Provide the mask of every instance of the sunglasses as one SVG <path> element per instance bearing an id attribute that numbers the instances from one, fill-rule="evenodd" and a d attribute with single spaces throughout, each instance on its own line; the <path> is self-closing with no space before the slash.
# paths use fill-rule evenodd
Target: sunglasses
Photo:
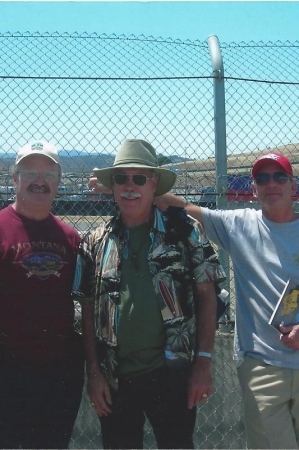
<path id="1" fill-rule="evenodd" d="M 283 172 L 276 172 L 272 174 L 266 173 L 260 173 L 256 175 L 254 179 L 257 185 L 261 186 L 266 185 L 272 180 L 277 183 L 280 184 L 284 184 L 290 179 L 292 179 L 287 173 Z"/>
<path id="2" fill-rule="evenodd" d="M 36 169 L 19 169 L 16 173 L 20 174 L 20 176 L 23 180 L 30 181 L 34 181 L 41 175 L 45 182 L 56 182 L 59 180 L 60 176 L 60 172 L 58 172 L 54 170 L 45 170 L 40 172 Z"/>
<path id="3" fill-rule="evenodd" d="M 148 177 L 143 174 L 139 174 L 129 175 L 121 173 L 117 173 L 112 176 L 112 178 L 114 183 L 118 185 L 122 185 L 126 184 L 131 178 L 135 185 L 142 186 L 146 185 L 147 180 L 153 177 L 154 176 Z"/>

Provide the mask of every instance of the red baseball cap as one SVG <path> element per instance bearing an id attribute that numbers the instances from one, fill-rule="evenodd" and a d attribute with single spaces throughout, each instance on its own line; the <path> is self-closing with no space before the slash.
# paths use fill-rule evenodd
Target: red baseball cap
<path id="1" fill-rule="evenodd" d="M 291 163 L 287 157 L 279 153 L 273 153 L 273 152 L 264 155 L 257 159 L 253 165 L 252 169 L 252 173 L 253 179 L 261 169 L 267 164 L 271 161 L 276 162 L 283 170 L 285 172 L 292 176 L 293 176 L 293 169 Z"/>

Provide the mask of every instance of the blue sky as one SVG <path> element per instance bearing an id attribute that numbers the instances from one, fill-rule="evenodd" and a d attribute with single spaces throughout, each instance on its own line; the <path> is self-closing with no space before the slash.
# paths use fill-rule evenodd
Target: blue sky
<path id="1" fill-rule="evenodd" d="M 233 2 L 217 1 L 199 2 L 195 1 L 183 2 L 178 1 L 126 2 L 106 1 L 108 2 L 87 1 L 63 2 L 59 1 L 49 2 L 45 1 L 37 2 L 0 1 L 0 32 L 23 32 L 27 31 L 50 32 L 83 32 L 112 35 L 139 35 L 186 40 L 194 40 L 205 41 L 209 35 L 216 34 L 221 42 L 230 43 L 234 42 L 265 41 L 298 41 L 298 30 L 299 2 L 288 1 L 284 2 L 275 1 Z"/>
<path id="2" fill-rule="evenodd" d="M 139 137 L 142 129 L 142 135 L 155 145 L 170 142 L 175 147 L 179 145 L 178 153 L 193 158 L 200 141 L 206 157 L 214 152 L 213 113 L 210 84 L 209 80 L 199 83 L 195 95 L 190 81 L 158 84 L 154 83 L 116 83 L 113 87 L 110 81 L 91 84 L 82 81 L 80 89 L 61 81 L 56 86 L 55 82 L 4 81 L 1 86 L 0 129 L 0 149 L 7 150 L 16 147 L 20 140 L 43 137 L 49 140 L 55 139 L 62 148 L 83 150 L 91 152 L 103 146 L 115 149 L 118 142 L 128 136 Z M 64 33 L 92 33 L 121 36 L 140 36 L 205 42 L 210 34 L 217 35 L 221 44 L 225 43 L 254 42 L 261 43 L 298 42 L 299 2 L 216 2 L 178 2 L 174 1 L 130 2 L 66 2 L 8 2 L 0 0 L 0 33 L 12 32 Z M 227 93 L 227 114 L 231 113 L 228 144 L 230 153 L 259 149 L 298 141 L 298 87 L 269 86 L 267 89 L 251 85 L 235 97 L 231 84 L 230 98 Z M 23 51 L 20 43 L 14 48 L 13 39 L 2 38 L 1 75 L 17 76 L 30 73 L 30 68 L 38 73 L 64 75 L 64 69 L 69 74 L 73 66 L 77 68 L 74 74 L 80 76 L 81 70 L 94 76 L 99 73 L 110 74 L 110 70 L 126 69 L 125 75 L 131 68 L 121 64 L 121 57 L 127 58 L 127 54 L 103 52 L 102 58 L 94 57 L 94 47 L 82 56 L 82 47 L 77 42 L 72 51 L 56 42 L 50 47 L 42 47 L 43 36 L 33 53 L 31 44 Z M 244 73 L 249 77 L 266 72 L 269 79 L 287 80 L 290 73 L 297 80 L 298 59 L 285 50 L 277 54 L 276 74 L 273 65 L 265 66 L 265 55 Z M 185 50 L 184 58 L 176 49 L 180 66 L 165 57 L 167 49 L 160 50 L 162 65 L 167 67 L 167 74 L 184 75 L 185 65 L 193 62 L 194 53 L 186 46 L 182 46 Z M 143 62 L 130 44 L 135 69 L 157 70 L 155 64 L 151 64 L 151 58 L 160 59 L 156 51 L 149 43 Z M 210 73 L 210 61 L 205 49 L 197 46 L 194 73 L 206 75 Z M 238 76 L 244 72 L 244 55 L 237 47 L 230 59 L 225 60 L 226 73 L 233 73 L 232 68 L 236 67 Z M 67 59 L 69 65 L 66 70 L 63 64 Z M 48 64 L 48 56 L 53 64 Z M 92 107 L 88 106 L 93 99 Z"/>

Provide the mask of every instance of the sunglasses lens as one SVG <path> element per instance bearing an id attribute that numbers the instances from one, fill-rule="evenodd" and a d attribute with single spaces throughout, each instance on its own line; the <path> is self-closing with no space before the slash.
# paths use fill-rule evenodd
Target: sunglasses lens
<path id="1" fill-rule="evenodd" d="M 256 174 L 255 180 L 257 185 L 265 185 L 270 182 L 271 176 L 272 175 L 265 173 L 261 173 L 257 175 Z"/>
<path id="2" fill-rule="evenodd" d="M 139 186 L 144 186 L 146 183 L 147 179 L 146 175 L 140 174 L 136 175 L 133 175 L 133 180 L 134 184 L 135 184 Z"/>
<path id="3" fill-rule="evenodd" d="M 272 178 L 276 183 L 280 184 L 284 184 L 288 181 L 289 177 L 289 175 L 283 172 L 275 172 L 274 174 L 264 173 L 257 174 L 255 178 L 256 184 L 261 186 L 269 183 Z"/>
<path id="4" fill-rule="evenodd" d="M 124 185 L 128 180 L 128 176 L 126 174 L 118 173 L 113 176 L 114 183 L 118 185 Z"/>
<path id="5" fill-rule="evenodd" d="M 289 177 L 286 173 L 282 172 L 281 173 L 277 172 L 279 173 L 274 173 L 273 177 L 274 181 L 280 184 L 285 184 L 289 178 Z"/>
<path id="6" fill-rule="evenodd" d="M 129 181 L 128 180 L 132 178 L 134 184 L 138 185 L 139 186 L 144 186 L 146 183 L 147 179 L 146 175 L 140 174 L 133 175 L 132 177 L 127 175 L 127 174 L 118 173 L 113 176 L 113 180 L 115 184 L 119 185 L 123 185 L 127 183 Z"/>

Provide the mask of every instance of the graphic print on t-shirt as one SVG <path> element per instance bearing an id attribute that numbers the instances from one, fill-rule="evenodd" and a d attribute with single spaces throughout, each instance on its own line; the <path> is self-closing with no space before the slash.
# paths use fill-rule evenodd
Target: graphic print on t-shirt
<path id="1" fill-rule="evenodd" d="M 43 280 L 48 279 L 52 275 L 60 277 L 59 271 L 67 262 L 62 261 L 61 257 L 57 255 L 50 253 L 41 252 L 39 253 L 34 253 L 28 254 L 23 257 L 17 262 L 14 264 L 20 264 L 24 269 L 28 270 L 27 277 L 28 278 L 34 275 Z"/>

